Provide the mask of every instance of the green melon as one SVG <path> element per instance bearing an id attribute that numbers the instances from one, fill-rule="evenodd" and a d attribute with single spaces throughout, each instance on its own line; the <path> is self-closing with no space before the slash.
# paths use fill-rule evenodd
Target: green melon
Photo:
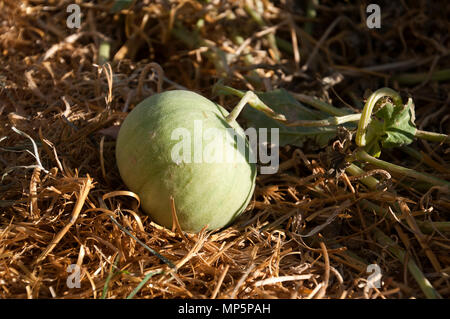
<path id="1" fill-rule="evenodd" d="M 193 92 L 182 90 L 175 90 L 153 95 L 140 103 L 127 116 L 120 129 L 116 146 L 117 165 L 122 179 L 129 189 L 139 195 L 143 209 L 157 223 L 168 228 L 172 228 L 172 219 L 170 196 L 174 198 L 177 215 L 181 227 L 184 231 L 198 232 L 207 224 L 209 230 L 215 230 L 226 226 L 245 210 L 253 194 L 256 174 L 256 164 L 249 162 L 251 150 L 243 130 L 236 121 L 227 122 L 225 117 L 229 114 L 223 107 Z M 204 133 L 209 129 L 223 133 L 224 140 L 217 135 L 216 143 Z M 175 132 L 190 133 L 190 140 L 184 135 Z M 190 145 L 190 156 L 187 148 L 181 147 Z M 217 156 L 221 151 L 224 157 Z M 199 125 L 203 131 L 198 131 Z"/>

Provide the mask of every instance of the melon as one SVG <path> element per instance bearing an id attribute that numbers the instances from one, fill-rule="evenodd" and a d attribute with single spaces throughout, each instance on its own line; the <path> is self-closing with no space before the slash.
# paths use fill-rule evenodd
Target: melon
<path id="1" fill-rule="evenodd" d="M 140 197 L 142 209 L 159 225 L 169 228 L 173 225 L 170 197 L 174 198 L 178 221 L 183 231 L 197 232 L 206 226 L 210 230 L 216 230 L 227 226 L 246 209 L 254 192 L 256 173 L 256 164 L 251 161 L 252 150 L 244 131 L 234 119 L 227 119 L 228 112 L 221 106 L 198 94 L 187 90 L 173 90 L 153 95 L 139 103 L 128 115 L 120 128 L 116 145 L 116 159 L 121 178 L 129 189 Z"/>

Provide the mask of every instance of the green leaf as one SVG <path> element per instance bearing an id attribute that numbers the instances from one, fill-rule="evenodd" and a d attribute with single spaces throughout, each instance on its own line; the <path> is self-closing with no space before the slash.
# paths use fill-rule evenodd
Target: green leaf
<path id="1" fill-rule="evenodd" d="M 246 107 L 239 116 L 245 119 L 249 127 L 253 127 L 257 129 L 262 128 L 278 128 L 280 133 L 279 139 L 280 147 L 289 144 L 301 147 L 307 140 L 312 142 L 316 148 L 320 148 L 326 146 L 329 140 L 336 135 L 336 126 L 318 127 L 289 127 L 269 117 L 262 112 L 258 111 L 251 107 Z M 278 89 L 273 91 L 256 93 L 262 101 L 277 113 L 283 114 L 289 121 L 304 120 L 321 120 L 329 117 L 329 114 L 307 108 L 299 102 L 290 94 L 285 89 Z M 354 128 L 355 126 L 347 125 Z"/>
<path id="2" fill-rule="evenodd" d="M 384 148 L 392 148 L 407 145 L 413 142 L 416 132 L 414 106 L 412 99 L 410 97 L 406 105 L 396 106 L 388 102 L 375 114 L 375 117 L 369 125 L 367 133 L 369 141 L 374 139 L 378 145 Z M 372 151 L 371 154 L 375 154 Z"/>

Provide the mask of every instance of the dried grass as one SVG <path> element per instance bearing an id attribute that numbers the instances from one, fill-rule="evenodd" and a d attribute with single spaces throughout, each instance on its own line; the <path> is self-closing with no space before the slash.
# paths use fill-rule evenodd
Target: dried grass
<path id="1" fill-rule="evenodd" d="M 231 227 L 215 233 L 203 231 L 197 234 L 175 232 L 158 226 L 139 210 L 139 199 L 123 185 L 115 165 L 114 148 L 118 125 L 142 98 L 163 90 L 188 88 L 211 98 L 211 87 L 220 76 L 236 88 L 266 90 L 281 86 L 305 95 L 318 96 L 339 106 L 359 104 L 366 89 L 374 90 L 388 82 L 392 72 L 402 70 L 431 72 L 448 66 L 448 22 L 438 3 L 415 8 L 383 3 L 383 23 L 390 29 L 382 36 L 360 24 L 363 6 L 322 1 L 316 18 L 305 18 L 303 10 L 291 1 L 263 1 L 265 8 L 262 21 L 249 18 L 249 12 L 257 8 L 252 0 L 244 7 L 240 1 L 138 1 L 133 9 L 115 14 L 109 13 L 111 1 L 82 2 L 83 22 L 80 31 L 66 28 L 66 6 L 73 1 L 23 1 L 5 0 L 0 2 L 0 171 L 4 174 L 0 187 L 0 298 L 125 298 L 132 293 L 135 298 L 421 298 L 428 296 L 405 266 L 412 260 L 437 294 L 445 298 L 450 297 L 449 219 L 450 203 L 447 190 L 438 187 L 420 192 L 395 175 L 387 192 L 373 191 L 344 174 L 338 179 L 326 176 L 327 169 L 307 146 L 302 151 L 288 146 L 281 151 L 281 171 L 273 176 L 258 176 L 255 196 L 247 211 Z M 419 128 L 448 133 L 449 82 L 431 82 L 428 78 L 415 87 L 393 84 L 415 96 Z M 416 145 L 426 160 L 419 163 L 399 151 L 387 152 L 388 160 L 422 169 L 448 179 L 450 173 L 448 148 L 421 142 Z M 378 289 L 366 289 L 368 264 L 378 264 L 382 269 L 384 285 Z M 69 289 L 66 283 L 70 264 L 81 267 L 81 287 Z M 399 260 L 387 245 L 377 240 L 380 231 L 403 249 L 406 260 Z M 99 44 L 110 42 L 112 62 L 99 67 Z M 207 41 L 183 36 L 182 32 L 194 30 L 200 18 L 205 23 L 198 31 Z M 36 142 L 38 153 L 33 155 L 32 141 L 14 131 L 13 126 Z M 237 102 L 233 99 L 214 98 L 228 108 Z M 174 269 L 147 249 L 156 251 L 174 264 Z M 335 72 L 345 75 L 332 84 L 328 81 Z M 220 60 L 228 54 L 236 54 L 229 65 Z M 305 31 L 304 24 L 314 27 L 312 34 Z"/>

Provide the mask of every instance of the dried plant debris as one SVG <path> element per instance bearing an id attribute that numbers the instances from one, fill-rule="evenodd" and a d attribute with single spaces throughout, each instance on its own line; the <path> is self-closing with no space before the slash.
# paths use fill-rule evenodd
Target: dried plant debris
<path id="1" fill-rule="evenodd" d="M 414 100 L 414 127 L 409 131 L 429 131 L 449 135 L 449 20 L 440 3 L 423 2 L 413 6 L 385 1 L 381 5 L 383 16 L 381 29 L 367 28 L 364 6 L 358 3 L 325 1 L 309 6 L 293 1 L 84 1 L 79 4 L 82 14 L 79 28 L 69 28 L 67 7 L 74 1 L 25 1 L 3 0 L 0 4 L 0 298 L 444 298 L 450 297 L 450 199 L 448 186 L 409 182 L 403 174 L 367 164 L 363 167 L 346 163 L 346 156 L 351 156 L 355 127 L 338 125 L 340 134 L 331 134 L 319 142 L 288 138 L 280 150 L 280 168 L 277 174 L 258 176 L 255 194 L 246 212 L 229 227 L 216 232 L 185 233 L 160 227 L 139 209 L 139 197 L 127 190 L 118 173 L 114 155 L 116 131 L 125 117 L 142 99 L 157 92 L 174 89 L 192 89 L 229 109 L 237 103 L 237 97 L 215 94 L 213 88 L 219 82 L 244 92 L 249 90 L 260 92 L 267 105 L 292 116 L 309 112 L 309 116 L 298 120 L 318 120 L 315 116 L 329 109 L 337 117 L 362 111 L 367 96 L 386 85 Z M 382 122 L 394 107 L 394 101 L 382 101 L 388 105 L 371 127 L 387 125 L 389 133 L 370 153 L 394 164 L 410 167 L 448 182 L 450 175 L 448 143 L 429 140 L 406 140 L 410 144 L 378 154 L 380 145 L 398 141 L 394 123 Z M 242 125 L 248 125 L 255 116 L 249 110 Z M 278 95 L 287 103 L 277 106 Z M 374 281 L 376 270 L 383 276 Z"/>

